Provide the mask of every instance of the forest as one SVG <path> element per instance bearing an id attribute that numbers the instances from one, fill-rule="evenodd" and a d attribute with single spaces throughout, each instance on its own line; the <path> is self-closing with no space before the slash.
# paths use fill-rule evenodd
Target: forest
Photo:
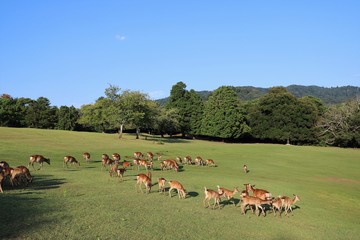
<path id="1" fill-rule="evenodd" d="M 14 98 L 8 94 L 4 93 L 0 96 L 0 126 L 7 127 L 50 129 L 77 131 L 89 131 L 111 133 L 117 132 L 121 140 L 123 131 L 135 132 L 138 139 L 141 133 L 173 137 L 194 138 L 228 142 L 256 142 L 347 147 L 359 148 L 360 144 L 360 88 L 351 86 L 331 88 L 312 86 L 307 87 L 298 85 L 283 87 L 262 88 L 222 86 L 215 90 L 198 92 L 192 89 L 187 91 L 185 83 L 179 82 L 173 85 L 168 98 L 157 100 L 150 100 L 148 94 L 137 91 L 123 90 L 117 86 L 111 85 L 104 90 L 105 96 L 99 97 L 95 102 L 82 105 L 79 109 L 72 106 L 51 106 L 49 99 L 43 96 L 35 100 L 27 98 Z"/>

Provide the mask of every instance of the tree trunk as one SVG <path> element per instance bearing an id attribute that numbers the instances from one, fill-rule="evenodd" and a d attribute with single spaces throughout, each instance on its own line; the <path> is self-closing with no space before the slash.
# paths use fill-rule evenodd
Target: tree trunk
<path id="1" fill-rule="evenodd" d="M 140 128 L 138 127 L 136 127 L 136 139 L 139 139 L 140 132 Z"/>
<path id="2" fill-rule="evenodd" d="M 119 134 L 118 138 L 121 139 L 122 139 L 123 129 L 123 124 L 121 124 L 120 127 L 118 134 L 119 132 Z"/>

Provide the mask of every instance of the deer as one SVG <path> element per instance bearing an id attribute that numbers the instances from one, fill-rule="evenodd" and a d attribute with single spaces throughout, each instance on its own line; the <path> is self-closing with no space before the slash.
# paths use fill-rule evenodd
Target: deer
<path id="1" fill-rule="evenodd" d="M 102 157 L 102 168 L 106 169 L 104 170 L 108 169 L 105 167 L 108 165 L 112 165 L 114 162 L 114 160 L 110 159 L 108 155 L 107 154 L 103 154 Z"/>
<path id="2" fill-rule="evenodd" d="M 139 171 L 140 170 L 140 166 L 139 161 L 141 161 L 137 159 L 133 159 L 133 169 L 134 169 L 136 165 Z"/>
<path id="3" fill-rule="evenodd" d="M 220 193 L 210 189 L 207 189 L 205 186 L 204 188 L 205 198 L 203 202 L 205 208 L 210 207 L 210 201 L 213 197 L 214 201 L 214 203 L 212 209 L 215 209 L 215 207 L 217 204 L 220 209 L 220 198 L 223 193 L 222 192 Z M 207 205 L 206 207 L 206 203 L 207 201 Z"/>
<path id="4" fill-rule="evenodd" d="M 153 163 L 151 160 L 150 162 L 146 160 L 143 159 L 139 160 L 138 161 L 139 168 L 142 166 L 144 166 L 145 170 L 149 170 L 153 168 Z"/>
<path id="5" fill-rule="evenodd" d="M 88 164 L 90 161 L 90 157 L 91 157 L 90 153 L 86 152 L 83 153 L 83 158 Z"/>
<path id="6" fill-rule="evenodd" d="M 166 179 L 161 177 L 157 179 L 159 180 L 158 181 L 159 193 L 165 193 L 165 187 Z"/>
<path id="7" fill-rule="evenodd" d="M 126 168 L 132 166 L 132 163 L 125 160 L 122 162 L 123 169 L 124 168 Z"/>
<path id="8" fill-rule="evenodd" d="M 218 193 L 223 195 L 223 196 L 227 198 L 229 204 L 230 202 L 230 200 L 234 198 L 235 193 L 239 192 L 238 188 L 236 187 L 235 186 L 234 190 L 230 190 L 219 186 L 220 185 L 217 185 L 218 191 Z M 233 201 L 234 206 L 236 206 L 235 201 Z"/>
<path id="9" fill-rule="evenodd" d="M 241 195 L 241 203 L 240 207 L 241 207 L 242 214 L 246 215 L 245 208 L 248 205 L 254 205 L 256 210 L 256 215 L 259 216 L 259 209 L 263 210 L 262 211 L 263 216 L 265 217 L 265 211 L 263 207 L 260 205 L 264 204 L 268 204 L 271 205 L 273 201 L 269 200 L 263 200 L 257 197 L 253 196 L 249 196 L 247 190 L 244 190 Z"/>
<path id="10" fill-rule="evenodd" d="M 80 162 L 77 161 L 75 157 L 71 156 L 65 156 L 64 159 L 63 166 L 64 168 L 66 164 L 66 167 L 68 167 L 68 163 L 75 165 L 75 164 L 79 166 L 80 166 Z"/>
<path id="11" fill-rule="evenodd" d="M 192 165 L 193 164 L 191 156 L 185 156 L 184 159 L 184 163 L 187 164 Z"/>
<path id="12" fill-rule="evenodd" d="M 9 175 L 10 175 L 11 169 L 9 165 L 4 161 L 1 161 L 0 164 L 0 193 L 3 193 L 2 184 L 3 180 Z"/>
<path id="13" fill-rule="evenodd" d="M 261 189 L 256 189 L 253 187 L 255 186 L 248 183 L 246 184 L 244 184 L 246 188 L 246 191 L 249 192 L 251 191 L 253 196 L 257 197 L 263 200 L 271 200 L 272 198 L 272 194 L 269 192 L 265 190 Z"/>
<path id="14" fill-rule="evenodd" d="M 146 155 L 147 155 L 147 159 L 150 161 L 153 161 L 154 155 L 152 152 L 147 152 Z"/>
<path id="15" fill-rule="evenodd" d="M 176 161 L 181 163 L 182 165 L 183 163 L 183 161 L 181 157 L 177 156 L 175 159 Z"/>
<path id="16" fill-rule="evenodd" d="M 207 159 L 206 161 L 206 165 L 209 166 L 217 167 L 215 166 L 217 166 L 214 161 L 213 159 Z"/>
<path id="17" fill-rule="evenodd" d="M 116 153 L 114 153 L 113 152 L 112 157 L 115 163 L 119 163 L 119 162 L 121 158 L 120 154 Z"/>
<path id="18" fill-rule="evenodd" d="M 145 186 L 147 195 L 149 192 L 150 194 L 151 186 L 151 172 L 146 173 L 148 174 L 143 174 L 141 173 L 137 175 L 137 181 L 135 187 L 138 193 L 138 186 L 142 193 L 143 193 L 141 186 L 143 183 Z"/>
<path id="19" fill-rule="evenodd" d="M 143 153 L 139 152 L 134 152 L 133 157 L 134 155 L 134 158 L 138 160 L 144 157 Z"/>
<path id="20" fill-rule="evenodd" d="M 165 169 L 164 168 L 168 169 L 172 169 L 178 172 L 179 170 L 179 166 L 176 161 L 171 159 L 169 159 L 162 161 L 162 163 L 160 165 L 161 170 Z"/>
<path id="21" fill-rule="evenodd" d="M 244 165 L 243 168 L 244 173 L 247 174 L 249 171 L 247 165 Z"/>
<path id="22" fill-rule="evenodd" d="M 26 183 L 24 184 L 28 185 L 29 182 L 32 182 L 32 177 L 28 168 L 24 166 L 19 166 L 15 168 L 9 168 L 10 170 L 10 182 L 12 186 L 14 186 L 14 182 L 15 178 L 24 176 L 26 180 Z"/>
<path id="23" fill-rule="evenodd" d="M 282 209 L 282 207 L 284 203 L 284 201 L 281 196 L 279 196 L 275 198 L 272 202 L 272 204 L 274 216 L 276 216 L 276 209 L 278 210 L 279 214 L 280 218 L 281 217 Z"/>
<path id="24" fill-rule="evenodd" d="M 43 157 L 45 156 L 39 155 L 32 155 L 31 157 L 30 155 L 30 160 L 28 166 L 28 168 L 31 164 L 34 170 L 36 170 L 34 167 L 34 163 L 36 162 L 40 164 L 40 168 L 38 169 L 37 170 L 39 170 L 43 168 L 43 163 L 45 162 L 49 164 L 50 166 L 50 159 L 48 158 Z"/>
<path id="25" fill-rule="evenodd" d="M 292 200 L 290 197 L 284 196 L 281 198 L 283 200 L 283 204 L 285 211 L 285 215 L 287 215 L 288 213 L 289 208 L 291 213 L 292 211 L 292 205 L 293 205 L 298 201 L 300 201 L 300 199 L 298 195 L 293 194 L 294 198 Z"/>
<path id="26" fill-rule="evenodd" d="M 195 161 L 195 164 L 199 166 L 205 165 L 204 164 L 204 163 L 203 159 L 199 156 L 197 156 L 194 161 Z"/>
<path id="27" fill-rule="evenodd" d="M 116 170 L 117 178 L 118 176 L 121 180 L 122 181 L 123 181 L 123 177 L 126 170 L 126 168 L 120 168 Z"/>
<path id="28" fill-rule="evenodd" d="M 110 171 L 109 172 L 111 178 L 115 172 L 116 173 L 117 173 L 118 167 L 118 165 L 120 164 L 116 163 L 112 165 Z"/>
<path id="29" fill-rule="evenodd" d="M 170 199 L 172 197 L 171 192 L 174 189 L 176 189 L 178 193 L 179 198 L 181 199 L 181 198 L 185 199 L 186 197 L 186 192 L 183 186 L 180 182 L 171 180 L 172 181 L 169 181 L 170 188 L 169 189 L 169 195 Z"/>

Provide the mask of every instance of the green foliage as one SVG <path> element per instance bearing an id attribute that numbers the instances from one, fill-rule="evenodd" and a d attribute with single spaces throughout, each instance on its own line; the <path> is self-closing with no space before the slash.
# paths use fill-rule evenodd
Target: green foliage
<path id="1" fill-rule="evenodd" d="M 39 97 L 36 101 L 31 101 L 26 109 L 26 113 L 25 120 L 27 126 L 32 128 L 49 129 L 54 129 L 57 121 L 57 108 L 55 107 L 50 106 L 50 102 L 47 98 L 43 97 Z"/>
<path id="2" fill-rule="evenodd" d="M 241 112 L 240 106 L 240 102 L 235 93 L 230 87 L 223 86 L 214 91 L 212 95 L 208 99 L 205 103 L 204 111 L 202 121 L 201 130 L 201 134 L 203 135 L 222 138 L 224 139 L 231 138 L 239 138 L 246 131 L 248 131 L 248 128 L 245 122 L 245 119 Z"/>
<path id="3" fill-rule="evenodd" d="M 77 109 L 73 106 L 69 107 L 65 106 L 61 106 L 58 113 L 58 122 L 56 126 L 56 129 L 65 130 L 72 130 L 72 131 L 77 129 L 77 121 L 79 118 L 79 114 L 80 116 L 79 110 Z"/>

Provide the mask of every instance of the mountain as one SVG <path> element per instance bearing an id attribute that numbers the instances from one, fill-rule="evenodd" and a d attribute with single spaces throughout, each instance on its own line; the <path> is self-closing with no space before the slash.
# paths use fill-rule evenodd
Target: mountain
<path id="1" fill-rule="evenodd" d="M 351 86 L 333 87 L 329 88 L 316 86 L 291 85 L 286 87 L 287 90 L 295 96 L 298 97 L 310 96 L 318 98 L 322 100 L 324 104 L 332 105 L 333 104 L 337 104 L 348 100 L 360 94 L 360 87 Z M 269 88 L 262 88 L 250 86 L 242 86 L 240 87 L 233 87 L 239 98 L 243 101 L 247 101 L 256 99 L 260 97 L 268 92 Z M 212 91 L 197 91 L 198 94 L 205 100 L 211 95 Z M 168 97 L 157 100 L 161 105 L 165 105 L 168 100 Z"/>

